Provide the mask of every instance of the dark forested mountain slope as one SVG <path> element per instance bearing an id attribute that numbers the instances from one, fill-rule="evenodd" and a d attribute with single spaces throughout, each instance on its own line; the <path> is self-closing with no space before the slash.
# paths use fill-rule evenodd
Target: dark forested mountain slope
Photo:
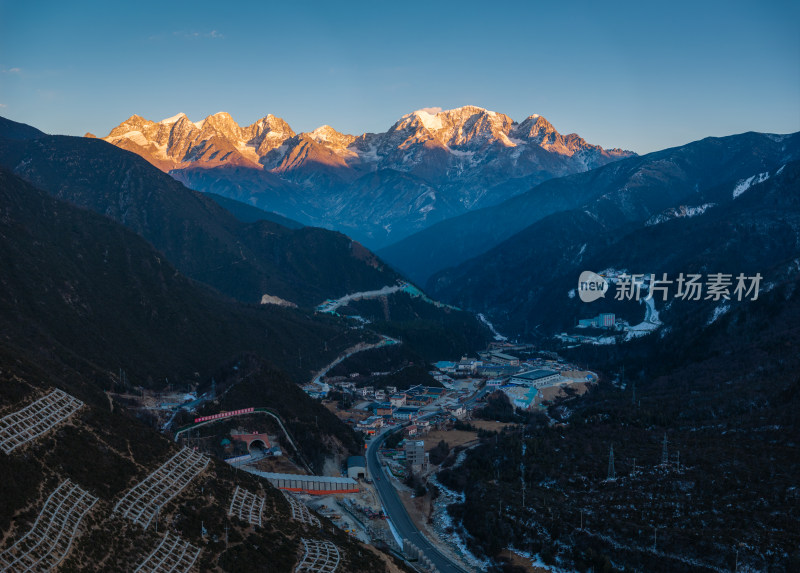
<path id="1" fill-rule="evenodd" d="M 707 181 L 722 180 L 715 185 L 680 191 L 649 185 L 633 192 L 605 194 L 579 208 L 554 213 L 538 221 L 481 256 L 433 277 L 430 290 L 440 297 L 473 310 L 488 312 L 513 332 L 548 334 L 573 326 L 576 320 L 604 310 L 642 319 L 644 306 L 613 304 L 612 297 L 587 305 L 573 295 L 581 271 L 626 270 L 631 273 L 667 273 L 676 278 L 678 273 L 702 272 L 745 273 L 760 270 L 766 283 L 774 279 L 765 274 L 782 272 L 777 266 L 800 255 L 794 234 L 798 227 L 797 164 L 790 159 L 798 155 L 797 136 L 785 137 L 777 153 L 766 157 L 756 148 L 729 154 L 736 164 L 725 173 L 707 177 Z M 669 321 L 670 311 L 661 314 L 661 319 Z M 744 156 L 752 161 L 740 166 Z"/>
<path id="2" fill-rule="evenodd" d="M 592 392 L 548 408 L 553 425 L 541 413 L 516 416 L 523 425 L 483 439 L 481 445 L 469 451 L 463 464 L 439 473 L 440 482 L 465 494 L 464 501 L 450 507 L 457 524 L 464 524 L 472 550 L 494 556 L 509 545 L 570 570 L 680 572 L 706 572 L 739 569 L 788 573 L 800 567 L 798 510 L 800 503 L 795 484 L 800 465 L 796 436 L 800 426 L 800 352 L 800 290 L 796 273 L 751 304 L 735 307 L 707 328 L 669 332 L 660 340 L 644 338 L 623 346 L 583 347 L 568 352 L 569 359 L 593 365 L 605 378 Z M 609 479 L 612 446 L 614 479 Z"/>
<path id="3" fill-rule="evenodd" d="M 252 223 L 264 220 L 274 222 L 291 229 L 297 229 L 303 227 L 301 223 L 274 213 L 259 208 L 247 203 L 212 193 L 206 193 L 205 195 L 213 200 L 232 214 L 240 221 L 246 223 Z"/>
<path id="4" fill-rule="evenodd" d="M 313 228 L 290 229 L 269 221 L 244 224 L 208 197 L 188 189 L 134 154 L 117 148 L 101 140 L 58 136 L 47 136 L 23 141 L 3 139 L 0 131 L 0 164 L 54 196 L 113 218 L 143 236 L 162 252 L 185 275 L 204 282 L 239 300 L 256 303 L 266 294 L 279 297 L 300 305 L 311 306 L 331 297 L 392 284 L 398 277 L 367 250 L 341 234 Z"/>
<path id="5" fill-rule="evenodd" d="M 584 211 L 583 219 L 591 218 L 600 224 L 622 226 L 630 222 L 642 222 L 668 208 L 683 205 L 697 205 L 699 194 L 730 180 L 744 179 L 764 171 L 773 170 L 798 157 L 800 150 L 800 135 L 778 136 L 768 134 L 747 133 L 723 138 L 710 138 L 643 156 L 623 159 L 590 171 L 547 181 L 501 204 L 471 212 L 440 223 L 381 250 L 379 256 L 421 284 L 435 273 L 475 258 L 549 215 L 570 210 Z M 565 227 L 561 234 L 573 233 L 575 228 Z M 438 279 L 433 288 L 444 290 Z M 453 277 L 466 278 L 457 270 Z"/>
<path id="6" fill-rule="evenodd" d="M 123 368 L 144 385 L 161 385 L 165 376 L 177 379 L 194 378 L 194 372 L 207 375 L 222 362 L 248 351 L 255 352 L 290 372 L 300 381 L 358 338 L 355 333 L 321 317 L 312 319 L 300 312 L 272 306 L 241 305 L 224 299 L 207 287 L 184 278 L 160 253 L 138 236 L 109 219 L 54 199 L 5 170 L 0 170 L 0 258 L 2 269 L 0 297 L 1 327 L 4 341 L 32 352 L 86 362 L 113 373 Z M 303 370 L 297 362 L 298 351 L 307 355 Z"/>

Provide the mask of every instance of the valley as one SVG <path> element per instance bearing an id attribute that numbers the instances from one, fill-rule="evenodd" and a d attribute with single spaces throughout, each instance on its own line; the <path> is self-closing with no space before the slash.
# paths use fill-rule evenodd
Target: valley
<path id="1" fill-rule="evenodd" d="M 223 9 L 202 2 L 187 6 L 50 6 L 39 14 L 26 3 L 3 5 L 0 23 L 0 181 L 0 570 L 319 573 L 789 573 L 800 570 L 800 167 L 798 116 L 796 6 L 679 4 L 667 15 L 649 6 L 473 5 L 235 5 Z"/>

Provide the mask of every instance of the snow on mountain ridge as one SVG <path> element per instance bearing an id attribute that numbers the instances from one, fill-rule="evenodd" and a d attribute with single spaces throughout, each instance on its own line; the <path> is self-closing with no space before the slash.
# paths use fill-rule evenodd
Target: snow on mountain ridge
<path id="1" fill-rule="evenodd" d="M 174 116 L 164 119 L 159 122 L 161 124 L 170 124 L 174 123 L 183 118 L 187 117 L 185 113 L 181 112 Z"/>
<path id="2" fill-rule="evenodd" d="M 233 166 L 266 171 L 285 182 L 313 192 L 331 193 L 337 197 L 366 175 L 375 174 L 361 193 L 383 193 L 393 212 L 406 214 L 410 225 L 420 226 L 422 221 L 496 202 L 550 178 L 588 170 L 631 154 L 625 151 L 609 151 L 589 144 L 575 134 L 563 136 L 544 118 L 535 113 L 519 123 L 504 114 L 469 105 L 452 109 L 424 108 L 403 116 L 386 131 L 355 136 L 339 132 L 328 124 L 298 135 L 285 120 L 270 114 L 243 128 L 227 112 L 220 112 L 193 123 L 183 112 L 157 124 L 135 115 L 111 131 L 104 140 L 142 156 L 165 172 Z M 422 195 L 421 190 L 428 185 L 441 192 L 424 214 L 418 211 L 423 207 L 408 203 L 402 208 L 400 197 L 410 200 Z M 260 175 L 232 172 L 224 177 L 249 179 L 246 183 L 234 183 L 235 194 L 247 194 Z M 343 197 L 336 207 L 328 205 L 325 219 L 335 218 L 348 201 Z M 217 188 L 228 184 L 220 180 L 215 183 L 203 182 Z M 280 185 L 279 181 L 268 177 L 266 185 Z M 285 212 L 297 207 L 291 200 Z"/>
<path id="3" fill-rule="evenodd" d="M 569 156 L 583 150 L 604 154 L 602 148 L 588 144 L 574 133 L 563 137 L 544 117 L 534 113 L 519 124 L 508 116 L 476 106 L 467 105 L 452 109 L 424 108 L 405 115 L 385 133 L 367 134 L 357 137 L 339 132 L 326 124 L 306 134 L 313 142 L 361 164 L 373 164 L 372 170 L 384 164 L 414 166 L 436 148 L 455 157 L 454 151 L 484 151 L 494 145 L 506 148 L 534 145 L 549 152 Z M 218 112 L 198 122 L 191 122 L 184 112 L 156 123 L 134 115 L 111 131 L 105 140 L 115 144 L 125 139 L 128 147 L 133 144 L 147 148 L 143 139 L 166 149 L 161 160 L 173 162 L 172 168 L 186 167 L 190 161 L 209 161 L 213 164 L 236 163 L 263 165 L 265 154 L 290 141 L 296 134 L 284 120 L 270 114 L 243 128 L 226 112 Z M 398 157 L 419 145 L 430 150 L 416 157 Z M 517 151 L 509 159 L 514 162 L 524 160 L 522 151 Z M 197 146 L 219 151 L 207 153 L 198 152 Z M 594 166 L 580 158 L 579 162 L 585 169 Z M 140 131 L 141 137 L 131 134 L 123 138 L 127 132 Z M 628 155 L 620 150 L 610 150 L 616 154 Z M 238 153 L 228 153 L 232 149 Z"/>

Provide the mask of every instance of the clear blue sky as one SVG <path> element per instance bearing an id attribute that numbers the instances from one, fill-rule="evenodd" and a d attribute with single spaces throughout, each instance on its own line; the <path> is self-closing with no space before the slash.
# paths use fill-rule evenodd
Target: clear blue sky
<path id="1" fill-rule="evenodd" d="M 49 2 L 0 0 L 0 115 L 35 126 L 49 133 L 106 135 L 110 129 L 134 113 L 157 121 L 182 111 L 195 121 L 218 111 L 228 111 L 243 126 L 271 112 L 287 120 L 296 131 L 307 131 L 326 123 L 343 132 L 384 131 L 404 113 L 425 107 L 454 107 L 472 104 L 507 114 L 519 121 L 536 112 L 548 118 L 561 133 L 577 132 L 592 143 L 644 152 L 681 144 L 710 135 L 726 135 L 750 130 L 785 133 L 800 129 L 800 1 L 665 2 L 446 2 L 202 2 Z"/>

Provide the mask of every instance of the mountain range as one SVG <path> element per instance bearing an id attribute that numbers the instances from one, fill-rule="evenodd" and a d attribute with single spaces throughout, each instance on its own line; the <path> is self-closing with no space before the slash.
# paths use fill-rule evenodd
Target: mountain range
<path id="1" fill-rule="evenodd" d="M 797 144 L 797 135 L 789 138 L 767 134 L 748 133 L 724 138 L 710 138 L 641 156 L 627 158 L 593 170 L 547 181 L 498 205 L 472 211 L 439 223 L 378 251 L 382 258 L 421 285 L 425 285 L 432 275 L 445 269 L 454 268 L 497 247 L 517 233 L 556 213 L 583 212 L 593 219 L 602 218 L 605 224 L 617 225 L 658 215 L 662 210 L 683 205 L 700 206 L 699 193 L 732 178 L 745 178 L 791 160 Z M 557 234 L 568 236 L 570 231 L 565 228 Z M 474 280 L 474 274 L 462 278 Z"/>
<path id="2" fill-rule="evenodd" d="M 135 115 L 111 130 L 105 141 L 138 154 L 191 188 L 243 201 L 307 224 L 340 230 L 374 249 L 389 244 L 441 220 L 512 197 L 545 180 L 595 168 L 634 153 L 589 144 L 576 134 L 562 135 L 544 118 L 534 114 L 518 123 L 506 115 L 470 105 L 450 110 L 428 109 L 406 114 L 384 133 L 366 133 L 359 136 L 344 134 L 326 125 L 306 133 L 295 133 L 285 121 L 270 114 L 247 127 L 241 127 L 224 111 L 194 123 L 183 113 L 156 123 Z"/>
<path id="3" fill-rule="evenodd" d="M 310 308 L 326 299 L 393 284 L 399 277 L 365 248 L 342 234 L 298 225 L 279 218 L 274 218 L 293 227 L 267 220 L 241 221 L 209 196 L 188 189 L 134 154 L 123 151 L 100 140 L 30 133 L 35 137 L 14 140 L 1 137 L 10 127 L 7 119 L 0 126 L 0 164 L 55 197 L 110 217 L 141 235 L 157 248 L 186 276 L 210 285 L 227 295 L 243 302 L 258 303 L 265 294 Z"/>
<path id="4" fill-rule="evenodd" d="M 347 203 L 361 219 L 383 207 L 368 194 L 381 186 L 395 203 L 407 200 L 388 191 L 425 188 L 438 198 L 459 176 L 454 161 L 483 156 L 484 167 L 519 149 L 577 166 L 582 157 L 575 138 L 553 136 L 552 151 L 519 136 L 523 124 L 478 108 L 459 108 L 459 113 L 418 111 L 397 122 L 393 144 L 387 134 L 347 136 L 327 128 L 298 136 L 273 116 L 243 129 L 220 117 L 189 125 L 185 115 L 150 125 L 138 118 L 116 136 L 162 156 L 160 169 L 131 151 L 94 138 L 57 137 L 0 117 L 0 406 L 5 414 L 56 385 L 82 399 L 88 408 L 19 455 L 0 454 L 0 525 L 14 537 L 31 524 L 48 491 L 66 477 L 98 494 L 98 509 L 63 569 L 123 569 L 145 557 L 156 536 L 119 526 L 111 515 L 113 499 L 170 455 L 167 441 L 127 412 L 128 401 L 110 395 L 189 381 L 199 390 L 223 385 L 220 401 L 203 413 L 265 404 L 279 412 L 316 470 L 325 466 L 326 456 L 356 454 L 363 445 L 353 432 L 295 385 L 359 342 L 377 341 L 379 332 L 404 341 L 377 356 L 381 362 L 397 351 L 423 375 L 434 357 L 456 356 L 486 345 L 486 333 L 471 314 L 402 292 L 352 303 L 342 314 L 358 314 L 356 321 L 311 311 L 325 299 L 396 284 L 406 272 L 433 295 L 464 308 L 484 312 L 502 331 L 555 348 L 574 364 L 590 364 L 601 378 L 585 396 L 550 405 L 546 414 L 509 412 L 522 425 L 480 437 L 475 449 L 454 456 L 440 483 L 465 493 L 450 515 L 472 548 L 491 559 L 511 543 L 533 553 L 558 552 L 561 567 L 611 569 L 611 561 L 650 570 L 698 570 L 687 556 L 716 570 L 734 569 L 731 547 L 740 542 L 744 559 L 786 572 L 798 562 L 795 514 L 784 509 L 796 503 L 797 354 L 800 256 L 800 136 L 751 133 L 708 139 L 642 156 L 618 157 L 508 192 L 532 173 L 498 185 L 495 204 L 484 187 L 462 184 L 450 199 L 463 212 L 375 254 L 343 233 L 310 226 L 308 216 L 286 218 L 254 208 L 248 181 L 265 181 L 308 212 L 356 188 L 364 195 Z M 252 570 L 254 562 L 292 571 L 304 527 L 290 522 L 288 504 L 272 489 L 213 461 L 202 481 L 163 509 L 163 523 L 204 548 L 200 569 Z M 633 301 L 581 302 L 574 292 L 583 269 L 605 273 L 725 273 L 763 276 L 760 300 L 655 301 L 655 308 Z M 572 328 L 577 320 L 608 310 L 632 324 L 645 313 L 661 330 L 624 344 L 562 345 L 548 336 Z M 265 529 L 250 531 L 224 515 L 231 490 L 241 484 L 269 497 Z M 317 535 L 336 541 L 342 552 L 342 571 L 395 570 L 325 522 Z M 222 187 L 195 192 L 174 179 L 208 175 Z M 674 470 L 669 459 L 653 468 L 668 430 L 671 448 L 684 448 Z M 617 452 L 618 481 L 606 477 L 608 447 Z M 241 193 L 234 198 L 213 195 L 237 176 Z M 660 554 L 650 550 L 649 529 L 661 523 Z M 206 138 L 162 139 L 170 131 Z M 597 538 L 598 515 L 612 515 Z M 220 542 L 230 526 L 231 544 Z"/>
<path id="5" fill-rule="evenodd" d="M 645 307 L 605 300 L 587 305 L 574 295 L 579 275 L 585 270 L 655 274 L 704 273 L 761 273 L 766 282 L 781 283 L 800 252 L 798 215 L 796 162 L 800 159 L 800 133 L 784 136 L 750 133 L 722 138 L 709 138 L 683 146 L 621 161 L 587 173 L 551 181 L 501 205 L 447 222 L 449 229 L 457 229 L 461 236 L 488 228 L 483 245 L 490 243 L 495 228 L 512 236 L 497 242 L 487 251 L 430 277 L 428 291 L 444 300 L 487 314 L 514 334 L 557 333 L 605 308 L 640 323 Z M 702 314 L 707 322 L 718 303 L 676 303 L 659 316 L 668 324 L 684 313 Z M 445 251 L 455 243 L 444 229 L 432 228 L 425 232 L 430 251 Z M 570 198 L 572 205 L 558 210 L 541 208 L 553 197 Z M 530 224 L 519 230 L 514 226 L 524 224 L 518 213 L 527 212 Z"/>
<path id="6" fill-rule="evenodd" d="M 362 245 L 340 233 L 301 224 L 226 198 L 192 191 L 136 155 L 97 139 L 47 135 L 31 127 L 0 118 L 0 165 L 54 197 L 107 216 L 145 238 L 180 273 L 242 303 L 311 309 L 325 300 L 395 285 L 402 277 Z M 442 344 L 454 353 L 463 353 L 483 344 L 489 332 L 469 313 L 434 305 L 399 291 L 386 297 L 399 300 L 398 311 L 384 317 L 379 328 L 407 342 L 402 352 L 419 352 L 428 359 L 437 358 L 429 353 Z M 295 369 L 295 362 L 287 362 L 286 370 L 304 380 L 312 363 L 306 359 L 306 370 Z M 324 328 L 327 321 L 318 316 L 314 320 Z M 296 339 L 296 344 L 301 347 L 306 343 Z"/>

